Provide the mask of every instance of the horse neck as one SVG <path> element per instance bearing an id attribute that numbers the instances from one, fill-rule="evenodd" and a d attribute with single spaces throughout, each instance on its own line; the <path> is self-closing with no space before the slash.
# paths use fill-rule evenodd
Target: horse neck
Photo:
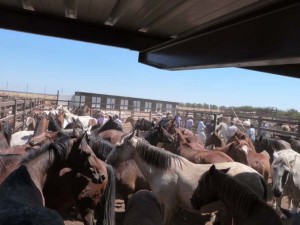
<path id="1" fill-rule="evenodd" d="M 146 135 L 144 138 L 146 140 L 152 145 L 156 146 L 158 143 L 158 136 L 157 132 L 159 131 L 156 130 L 150 130 Z"/>
<path id="2" fill-rule="evenodd" d="M 43 118 L 43 120 L 42 118 L 36 126 L 36 128 L 34 132 L 34 136 L 40 135 L 41 134 L 47 131 L 49 123 L 49 120 L 45 118 Z"/>
<path id="3" fill-rule="evenodd" d="M 220 151 L 227 154 L 229 153 L 231 143 L 228 144 L 223 147 L 219 147 L 212 149 L 215 151 Z"/>
<path id="4" fill-rule="evenodd" d="M 49 170 L 53 165 L 55 161 L 55 156 L 53 152 L 54 151 L 46 151 L 46 152 L 34 159 L 27 163 L 26 164 L 27 169 L 31 177 L 31 178 L 35 184 L 41 192 L 42 194 L 42 190 L 44 186 L 47 175 L 47 173 Z"/>
<path id="5" fill-rule="evenodd" d="M 240 222 L 247 219 L 248 215 L 252 213 L 253 206 L 257 206 L 256 204 L 260 202 L 257 196 L 247 187 L 238 182 L 234 178 L 222 173 L 223 172 L 219 172 L 211 176 L 212 181 L 208 187 L 211 191 L 215 192 L 219 199 L 221 199 L 234 218 L 238 218 Z"/>
<path id="6" fill-rule="evenodd" d="M 182 145 L 178 147 L 177 150 L 179 155 L 189 160 L 193 158 L 195 155 L 196 154 L 200 152 L 201 152 L 201 151 L 193 149 L 191 147 L 183 145 Z"/>
<path id="7" fill-rule="evenodd" d="M 130 117 L 128 121 L 129 121 L 133 129 L 134 129 L 135 125 L 136 125 L 136 121 L 132 118 Z"/>

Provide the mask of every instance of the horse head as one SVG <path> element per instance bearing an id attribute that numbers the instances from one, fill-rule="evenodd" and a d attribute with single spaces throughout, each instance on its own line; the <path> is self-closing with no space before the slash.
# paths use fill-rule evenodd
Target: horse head
<path id="1" fill-rule="evenodd" d="M 231 169 L 229 168 L 220 170 L 216 170 L 215 165 L 212 165 L 209 170 L 203 173 L 198 182 L 198 185 L 194 191 L 190 199 L 191 204 L 193 208 L 193 209 L 200 210 L 202 206 L 206 205 L 214 201 L 218 200 L 218 197 L 212 187 L 214 184 L 215 176 L 216 176 L 220 173 L 226 173 Z"/>

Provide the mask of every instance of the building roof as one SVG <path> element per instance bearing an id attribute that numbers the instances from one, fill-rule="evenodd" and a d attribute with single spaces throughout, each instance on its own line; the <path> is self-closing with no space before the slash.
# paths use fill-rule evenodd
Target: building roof
<path id="1" fill-rule="evenodd" d="M 300 2 L 296 0 L 146 0 L 17 0 L 0 0 L 0 28 L 9 29 L 106 45 L 131 49 L 140 52 L 138 62 L 159 68 L 171 70 L 203 68 L 232 67 L 237 67 L 291 76 L 299 78 L 300 66 L 300 46 L 298 42 L 300 38 Z"/>

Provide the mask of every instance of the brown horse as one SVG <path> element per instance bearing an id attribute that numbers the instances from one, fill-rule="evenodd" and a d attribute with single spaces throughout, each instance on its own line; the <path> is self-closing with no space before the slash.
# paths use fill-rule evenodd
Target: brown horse
<path id="1" fill-rule="evenodd" d="M 247 141 L 249 146 L 250 146 L 250 149 L 248 150 L 256 152 L 255 151 L 255 147 L 252 141 L 248 136 L 249 135 L 247 135 L 239 130 L 237 130 L 235 134 L 227 140 L 227 144 L 231 143 L 232 142 L 236 141 L 236 139 L 245 140 Z"/>
<path id="2" fill-rule="evenodd" d="M 213 146 L 215 147 L 213 148 L 220 147 L 224 147 L 226 145 L 225 141 L 218 136 L 216 132 L 213 132 L 209 138 L 207 140 L 206 138 L 205 147 L 212 145 Z"/>
<path id="3" fill-rule="evenodd" d="M 66 164 L 67 167 L 62 170 L 52 178 L 47 180 L 43 189 L 46 201 L 46 206 L 57 210 L 63 214 L 75 203 L 77 207 L 85 225 L 90 225 L 94 224 L 94 209 L 99 216 L 97 220 L 99 224 L 114 225 L 114 210 L 115 188 L 115 180 L 113 168 L 102 161 L 103 160 L 98 159 L 86 142 L 86 133 L 85 133 L 76 139 L 71 141 L 71 151 L 68 156 Z"/>
<path id="4" fill-rule="evenodd" d="M 130 116 L 126 118 L 125 123 L 129 123 L 128 122 L 130 123 L 132 127 L 131 131 L 134 130 L 136 123 L 136 122 L 133 117 L 134 116 Z"/>
<path id="5" fill-rule="evenodd" d="M 130 197 L 136 192 L 140 190 L 145 189 L 150 190 L 149 184 L 141 173 L 134 161 L 130 160 L 115 166 L 114 169 L 116 176 L 116 191 L 124 201 L 126 207 Z M 96 156 L 102 160 L 106 160 L 107 157 L 114 147 L 114 145 L 108 141 L 101 138 L 97 136 L 91 135 L 87 137 L 89 146 L 91 147 Z"/>
<path id="6" fill-rule="evenodd" d="M 252 189 L 247 186 L 234 177 L 227 175 L 229 168 L 224 170 L 217 170 L 213 164 L 210 169 L 202 175 L 196 188 L 190 200 L 194 209 L 200 210 L 202 206 L 206 205 L 208 203 L 218 200 L 222 200 L 227 210 L 233 218 L 234 224 L 243 225 L 263 225 L 267 224 L 278 225 L 283 225 L 275 210 L 268 206 L 266 202 L 255 194 Z"/>
<path id="7" fill-rule="evenodd" d="M 124 225 L 131 225 L 135 224 L 144 225 L 163 225 L 163 219 L 161 207 L 157 199 L 153 193 L 149 191 L 145 190 L 141 190 L 134 194 L 130 200 L 129 201 L 128 206 L 126 210 L 124 221 Z"/>
<path id="8" fill-rule="evenodd" d="M 181 133 L 177 133 L 177 137 L 176 141 L 172 144 L 166 144 L 162 146 L 164 148 L 169 151 L 173 153 L 181 156 L 185 158 L 194 163 L 201 164 L 219 163 L 222 162 L 233 162 L 233 159 L 229 156 L 222 152 L 213 151 L 207 150 L 205 148 L 198 145 L 197 148 L 193 148 L 190 143 L 185 142 L 185 140 Z"/>
<path id="9" fill-rule="evenodd" d="M 7 120 L 0 122 L 0 149 L 5 149 L 10 147 L 11 138 L 12 134 L 12 126 L 9 121 L 5 121 Z"/>
<path id="10" fill-rule="evenodd" d="M 42 182 L 43 186 L 45 184 L 43 191 L 47 206 L 60 210 L 65 205 L 71 205 L 74 201 L 77 205 L 85 224 L 93 224 L 93 213 L 95 207 L 105 193 L 106 199 L 114 199 L 114 176 L 113 169 L 105 164 L 95 156 L 91 150 L 86 147 L 87 145 L 83 142 L 82 144 L 82 137 L 77 139 L 70 140 L 68 144 L 69 136 L 61 135 L 55 143 L 43 145 L 39 150 L 30 150 L 22 161 L 21 160 L 25 155 L 15 155 L 11 157 L 11 162 L 7 161 L 11 167 L 9 172 L 6 168 L 5 174 L 1 174 L 1 179 L 11 173 L 14 169 L 18 167 L 19 163 L 26 164 L 27 162 L 31 164 L 34 160 L 38 165 L 36 169 L 43 170 L 38 168 L 41 167 L 45 164 L 39 163 L 39 159 L 46 163 L 47 169 L 50 165 L 50 169 L 45 176 L 47 177 L 46 182 Z M 113 216 L 114 204 L 108 201 L 105 208 L 107 211 L 106 216 Z M 58 156 L 52 152 L 54 147 L 58 149 L 60 155 L 60 159 L 56 159 Z M 35 176 L 34 179 L 46 179 L 42 177 Z M 51 165 L 51 161 L 56 165 L 53 169 Z M 6 154 L 5 158 L 9 158 L 10 156 Z M 61 170 L 59 170 L 65 166 L 68 166 Z M 106 219 L 112 222 L 114 220 Z M 38 175 L 40 173 L 33 172 Z M 42 184 L 40 188 L 40 192 L 42 188 Z M 46 156 L 50 159 L 48 161 Z"/>
<path id="11" fill-rule="evenodd" d="M 269 158 L 265 155 L 261 153 L 256 153 L 254 149 L 252 149 L 247 140 L 239 139 L 236 138 L 235 142 L 232 142 L 223 147 L 221 147 L 213 149 L 215 151 L 220 151 L 225 153 L 233 159 L 234 161 L 242 163 L 246 165 L 248 165 L 257 171 L 264 177 L 267 182 L 270 174 L 270 165 Z"/>
<path id="12" fill-rule="evenodd" d="M 67 149 L 57 145 L 51 145 L 44 149 L 38 154 L 23 159 L 20 167 L 13 171 L 3 182 L 0 186 L 0 199 L 1 203 L 0 208 L 0 224 L 47 224 L 59 224 L 63 225 L 64 223 L 61 217 L 56 212 L 44 207 L 44 198 L 42 192 L 44 181 L 51 170 L 60 164 L 58 162 L 66 157 Z"/>

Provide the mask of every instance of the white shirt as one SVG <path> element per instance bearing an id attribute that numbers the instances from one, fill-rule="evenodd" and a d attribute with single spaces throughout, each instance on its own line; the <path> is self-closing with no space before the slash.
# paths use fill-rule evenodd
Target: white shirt
<path id="1" fill-rule="evenodd" d="M 205 128 L 205 126 L 203 122 L 204 121 L 200 121 L 198 125 L 198 129 L 197 127 L 198 132 L 203 132 Z"/>
<path id="2" fill-rule="evenodd" d="M 186 128 L 191 130 L 194 124 L 193 120 L 192 119 L 188 119 L 186 122 Z"/>
<path id="3" fill-rule="evenodd" d="M 227 132 L 227 138 L 229 138 L 233 136 L 236 132 L 237 131 L 237 127 L 234 125 L 232 125 L 228 127 Z"/>

